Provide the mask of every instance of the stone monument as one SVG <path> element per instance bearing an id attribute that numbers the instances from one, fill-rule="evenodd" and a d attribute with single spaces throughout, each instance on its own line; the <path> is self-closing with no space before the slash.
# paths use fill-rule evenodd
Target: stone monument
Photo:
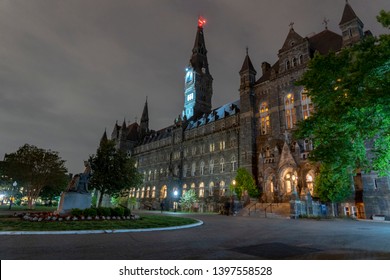
<path id="1" fill-rule="evenodd" d="M 60 202 L 57 209 L 57 213 L 61 214 L 65 214 L 69 213 L 74 208 L 82 209 L 91 208 L 92 196 L 88 189 L 88 184 L 91 174 L 91 167 L 88 161 L 84 161 L 85 171 L 82 173 L 74 175 L 67 188 L 66 191 L 61 194 Z"/>

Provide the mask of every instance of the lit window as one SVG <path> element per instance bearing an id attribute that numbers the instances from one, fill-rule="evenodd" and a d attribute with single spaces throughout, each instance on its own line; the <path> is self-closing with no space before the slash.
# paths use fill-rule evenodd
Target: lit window
<path id="1" fill-rule="evenodd" d="M 261 104 L 260 113 L 261 130 L 261 134 L 264 135 L 269 134 L 270 132 L 270 121 L 269 110 L 268 106 L 266 102 L 264 102 Z"/>
<path id="2" fill-rule="evenodd" d="M 204 197 L 204 190 L 205 192 L 204 184 L 202 181 L 199 186 L 199 197 Z"/>
<path id="3" fill-rule="evenodd" d="M 225 148 L 225 141 L 223 140 L 224 141 L 220 141 L 220 150 L 224 150 Z"/>
<path id="4" fill-rule="evenodd" d="M 191 93 L 187 95 L 187 101 L 190 101 L 194 99 L 194 93 Z"/>
<path id="5" fill-rule="evenodd" d="M 214 143 L 210 143 L 209 148 L 210 146 L 210 152 L 214 152 L 215 150 L 215 144 Z"/>
<path id="6" fill-rule="evenodd" d="M 294 125 L 296 122 L 296 115 L 294 105 L 294 98 L 293 94 L 290 93 L 286 96 L 285 101 L 285 109 L 286 125 L 287 129 L 292 129 Z"/>
<path id="7" fill-rule="evenodd" d="M 313 105 L 310 98 L 306 93 L 306 91 L 303 91 L 301 95 L 301 101 L 302 107 L 303 119 L 307 119 L 309 117 L 313 114 Z"/>
<path id="8" fill-rule="evenodd" d="M 153 186 L 152 191 L 152 198 L 155 198 L 156 196 L 156 188 L 157 187 Z"/>

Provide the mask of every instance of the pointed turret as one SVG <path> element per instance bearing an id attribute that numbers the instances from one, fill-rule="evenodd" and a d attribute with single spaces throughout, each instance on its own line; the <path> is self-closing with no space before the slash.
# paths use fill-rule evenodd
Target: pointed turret
<path id="1" fill-rule="evenodd" d="M 147 97 L 146 99 L 142 115 L 140 122 L 140 137 L 141 139 L 145 137 L 149 132 L 149 121 L 148 110 L 148 106 Z"/>
<path id="2" fill-rule="evenodd" d="M 101 138 L 100 142 L 100 146 L 101 146 L 108 141 L 108 139 L 106 129 L 105 130 L 103 136 Z"/>
<path id="3" fill-rule="evenodd" d="M 343 46 L 348 46 L 360 41 L 363 38 L 364 34 L 363 29 L 364 25 L 360 19 L 358 17 L 348 2 L 347 0 L 346 2 L 341 20 L 339 24 L 339 26 L 342 32 L 343 42 Z"/>
<path id="4" fill-rule="evenodd" d="M 254 85 L 255 81 L 256 70 L 254 68 L 248 53 L 248 47 L 246 50 L 246 56 L 244 60 L 243 64 L 239 73 L 241 78 L 240 88 L 243 89 L 247 88 L 245 87 L 250 87 Z"/>

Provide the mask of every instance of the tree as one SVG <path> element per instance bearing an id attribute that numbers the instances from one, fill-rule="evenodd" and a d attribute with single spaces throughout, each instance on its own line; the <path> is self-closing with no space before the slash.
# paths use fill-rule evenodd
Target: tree
<path id="1" fill-rule="evenodd" d="M 316 181 L 316 190 L 322 200 L 336 202 L 347 198 L 351 193 L 352 176 L 361 171 L 366 172 L 374 170 L 382 176 L 388 176 L 390 171 L 390 48 L 390 35 L 382 35 L 378 38 L 374 37 L 367 37 L 361 42 L 350 47 L 342 49 L 339 54 L 331 53 L 325 56 L 316 54 L 309 64 L 309 68 L 298 83 L 304 86 L 314 105 L 315 111 L 312 116 L 298 124 L 298 128 L 295 134 L 296 138 L 313 138 L 314 149 L 310 154 L 310 159 L 321 163 L 320 175 Z M 378 19 L 389 27 L 390 14 L 382 11 Z"/>
<path id="2" fill-rule="evenodd" d="M 249 196 L 254 198 L 259 196 L 259 192 L 254 179 L 251 173 L 246 170 L 248 169 L 242 168 L 238 168 L 237 170 L 237 174 L 235 180 L 235 184 L 231 185 L 230 189 L 234 190 L 238 198 L 242 198 L 241 197 L 246 190 Z"/>
<path id="3" fill-rule="evenodd" d="M 18 186 L 23 187 L 23 191 L 28 199 L 28 207 L 33 209 L 34 202 L 38 197 L 45 186 L 53 185 L 52 186 L 61 184 L 62 180 L 68 170 L 64 167 L 65 161 L 60 158 L 57 151 L 45 150 L 29 144 L 26 144 L 21 147 L 14 153 L 6 154 L 4 160 L 4 171 L 7 176 L 12 177 L 18 184 Z"/>
<path id="4" fill-rule="evenodd" d="M 122 195 L 126 195 L 126 193 L 130 187 L 138 187 L 142 182 L 142 175 L 138 173 L 137 169 L 136 169 L 134 160 L 124 152 L 115 148 L 115 142 L 111 140 L 102 141 L 95 155 L 90 156 L 89 161 L 91 165 L 92 175 L 89 184 L 91 188 L 94 188 L 100 192 L 100 198 L 99 196 L 98 206 L 101 206 L 102 200 L 105 194 L 116 197 Z"/>
<path id="5" fill-rule="evenodd" d="M 190 211 L 193 205 L 193 204 L 197 202 L 197 197 L 195 191 L 196 190 L 191 189 L 189 190 L 183 194 L 180 200 L 180 204 L 182 208 L 183 209 L 189 211 Z"/>
<path id="6" fill-rule="evenodd" d="M 60 196 L 61 192 L 65 190 L 69 182 L 69 176 L 65 174 L 62 176 L 58 176 L 57 180 L 49 185 L 45 186 L 41 191 L 39 196 L 44 200 L 48 200 L 49 202 L 49 206 L 53 206 L 52 205 L 53 200 L 57 197 Z"/>

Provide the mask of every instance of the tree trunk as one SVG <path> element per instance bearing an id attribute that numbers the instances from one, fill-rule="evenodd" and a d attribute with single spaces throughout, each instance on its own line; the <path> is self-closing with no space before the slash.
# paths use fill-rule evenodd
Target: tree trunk
<path id="1" fill-rule="evenodd" d="M 102 202 L 104 194 L 103 193 L 99 191 L 100 196 L 99 197 L 98 203 L 98 207 L 101 207 Z"/>
<path id="2" fill-rule="evenodd" d="M 28 209 L 33 209 L 33 199 L 30 195 L 28 198 Z"/>

